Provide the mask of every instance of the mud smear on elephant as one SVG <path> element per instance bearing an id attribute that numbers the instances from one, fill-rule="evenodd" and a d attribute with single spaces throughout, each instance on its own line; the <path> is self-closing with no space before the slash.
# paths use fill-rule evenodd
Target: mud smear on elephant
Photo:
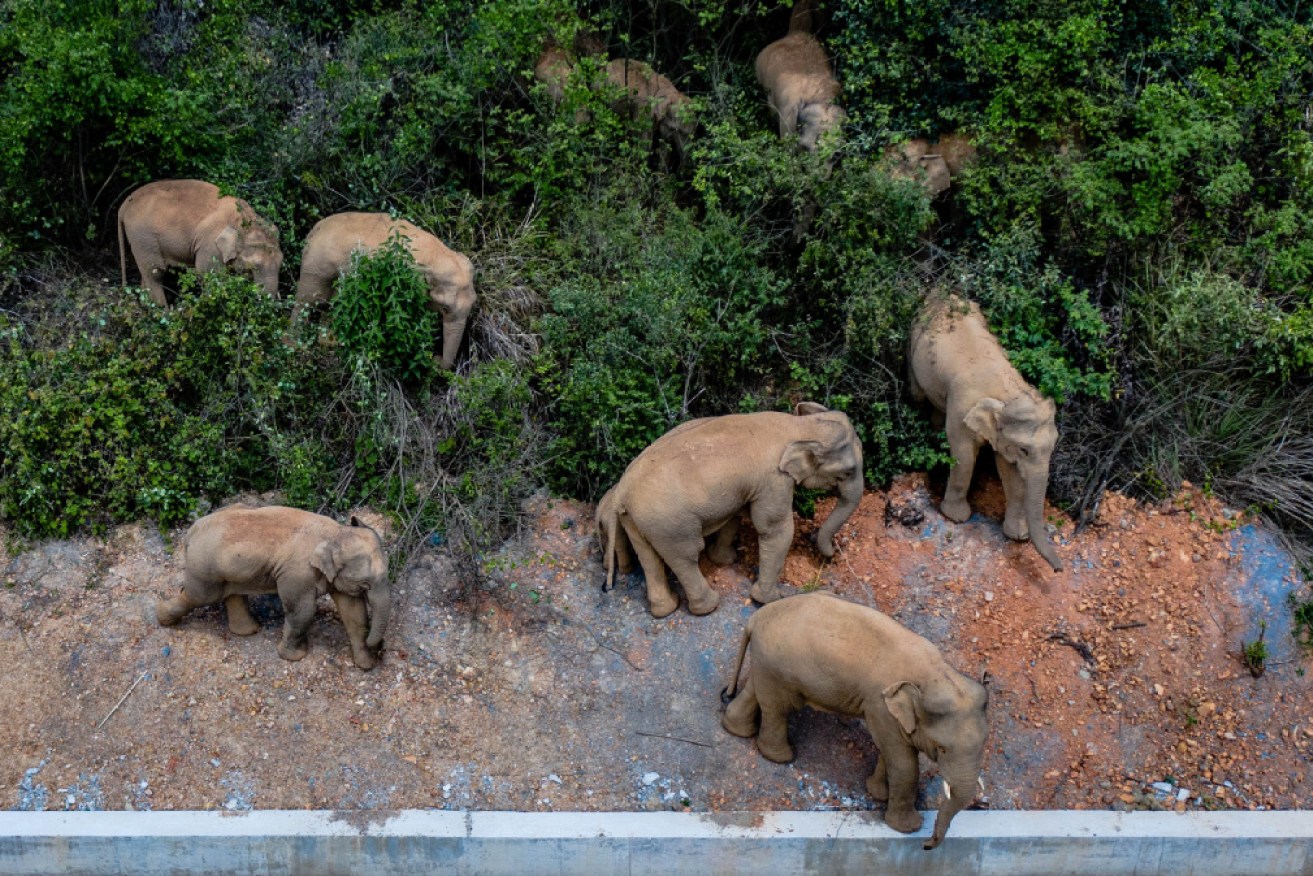
<path id="1" fill-rule="evenodd" d="M 758 551 L 750 525 L 743 527 L 734 564 L 700 566 L 721 604 L 711 615 L 650 617 L 640 575 L 605 594 L 589 504 L 541 500 L 534 504 L 525 537 L 484 559 L 477 578 L 463 583 L 444 554 L 426 551 L 396 580 L 394 614 L 381 664 L 367 674 L 354 667 L 343 627 L 326 598 L 319 603 L 308 657 L 292 665 L 278 658 L 279 612 L 257 613 L 261 632 L 245 639 L 228 633 L 222 608 L 198 610 L 172 630 L 154 625 L 153 602 L 175 588 L 177 558 L 151 527 L 121 527 L 106 536 L 40 544 L 0 561 L 0 654 L 11 669 L 0 681 L 0 720 L 7 729 L 0 780 L 13 796 L 1 806 L 34 805 L 65 807 L 63 790 L 98 780 L 104 808 L 223 809 L 239 771 L 254 809 L 306 807 L 377 814 L 392 808 L 742 811 L 768 808 L 881 811 L 864 791 L 877 751 L 861 722 L 804 710 L 789 725 L 797 756 L 791 765 L 773 764 L 721 728 L 719 693 L 747 616 Z M 1294 808 L 1313 801 L 1313 696 L 1308 659 L 1270 632 L 1267 675 L 1254 681 L 1233 654 L 1260 619 L 1282 612 L 1294 571 L 1274 566 L 1262 573 L 1267 602 L 1246 597 L 1257 538 L 1235 533 L 1249 522 L 1195 491 L 1153 507 L 1109 495 L 1098 521 L 1077 536 L 1066 521 L 1054 541 L 1068 568 L 1054 575 L 1025 543 L 1010 545 L 1001 532 L 1002 490 L 986 473 L 979 476 L 971 498 L 977 516 L 963 525 L 945 522 L 923 475 L 899 478 L 888 492 L 869 491 L 836 537 L 836 557 L 824 564 L 811 540 L 835 501 L 820 499 L 815 519 L 799 519 L 780 581 L 785 594 L 820 588 L 886 612 L 939 647 L 953 666 L 974 679 L 989 673 L 990 703 L 984 782 L 993 808 Z M 932 766 L 924 762 L 917 807 L 935 809 L 943 795 Z M 884 522 L 887 502 L 925 514 L 917 527 Z M 80 670 L 64 671 L 80 648 Z M 1087 646 L 1093 662 L 1066 641 Z"/>

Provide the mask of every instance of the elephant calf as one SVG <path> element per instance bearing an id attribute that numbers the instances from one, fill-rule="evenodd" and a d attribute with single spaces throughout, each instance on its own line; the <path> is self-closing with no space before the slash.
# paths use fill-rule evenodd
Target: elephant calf
<path id="1" fill-rule="evenodd" d="M 920 182 L 932 199 L 950 189 L 952 181 L 975 158 L 976 150 L 970 139 L 960 134 L 949 133 L 933 143 L 923 138 L 917 138 L 886 148 L 883 159 L 888 163 L 891 176 L 898 179 L 912 179 Z"/>
<path id="2" fill-rule="evenodd" d="M 199 272 L 222 266 L 250 275 L 269 295 L 276 295 L 283 258 L 275 226 L 258 215 L 243 199 L 221 195 L 217 186 L 200 180 L 163 180 L 144 185 L 132 193 L 120 207 L 117 220 L 122 284 L 127 286 L 126 251 L 129 245 L 148 293 L 159 306 L 168 304 L 161 276 L 165 271 L 179 267 L 193 267 Z"/>
<path id="3" fill-rule="evenodd" d="M 919 776 L 919 752 L 937 762 L 946 794 L 925 849 L 932 849 L 943 840 L 953 817 L 973 801 L 980 774 L 987 728 L 985 687 L 950 667 L 935 646 L 879 611 L 845 601 L 823 591 L 782 599 L 755 612 L 746 624 L 733 670 L 722 697 L 730 700 L 721 724 L 737 737 L 757 737 L 758 751 L 769 760 L 785 764 L 795 757 L 786 735 L 789 715 L 804 706 L 863 719 L 880 753 L 875 770 L 865 783 L 873 799 L 887 800 L 886 822 L 898 831 L 913 833 L 922 826 L 922 817 L 914 808 Z M 751 655 L 747 680 L 734 697 L 745 654 Z"/>
<path id="4" fill-rule="evenodd" d="M 387 560 L 379 535 L 353 517 L 348 527 L 323 516 L 288 507 L 232 505 L 201 518 L 190 527 L 183 542 L 184 580 L 178 596 L 157 602 L 156 613 L 160 625 L 172 626 L 197 607 L 223 601 L 227 609 L 230 629 L 235 635 L 250 636 L 260 629 L 246 605 L 246 594 L 278 592 L 286 613 L 284 636 L 277 649 L 280 656 L 293 662 L 307 654 L 307 632 L 315 614 L 317 596 L 331 594 L 349 638 L 355 664 L 364 671 L 373 668 L 389 618 L 391 602 Z"/>
<path id="5" fill-rule="evenodd" d="M 827 559 L 834 554 L 833 536 L 858 506 L 863 492 L 863 462 L 861 444 L 847 416 L 806 401 L 792 413 L 768 412 L 705 418 L 681 424 L 644 449 L 598 506 L 598 526 L 610 588 L 616 566 L 626 572 L 631 548 L 644 570 L 651 614 L 662 618 L 677 609 L 678 601 L 668 586 L 665 567 L 668 563 L 684 588 L 692 614 L 709 614 L 720 601 L 699 570 L 698 559 L 709 537 L 715 536 L 708 553 L 714 563 L 732 563 L 739 514 L 746 506 L 759 537 L 759 576 L 750 593 L 760 603 L 779 599 L 778 579 L 794 534 L 792 499 L 795 486 L 822 489 L 838 488 L 840 500 L 817 533 L 818 548 Z"/>
<path id="6" fill-rule="evenodd" d="M 955 296 L 931 296 L 913 327 L 909 343 L 910 391 L 916 401 L 928 400 L 944 416 L 949 448 L 954 459 L 941 508 L 945 517 L 956 522 L 966 521 L 972 512 L 967 497 L 978 452 L 986 442 L 992 446 L 1006 498 L 1004 533 L 1012 539 L 1028 539 L 1056 572 L 1064 568 L 1045 529 L 1043 514 L 1051 454 L 1059 436 L 1055 423 L 1055 406 L 1022 378 L 987 325 L 978 307 Z"/>

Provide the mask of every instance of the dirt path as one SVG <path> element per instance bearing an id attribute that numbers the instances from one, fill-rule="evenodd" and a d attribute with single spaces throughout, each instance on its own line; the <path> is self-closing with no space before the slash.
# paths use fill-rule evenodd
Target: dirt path
<path id="1" fill-rule="evenodd" d="M 543 501 L 535 505 L 533 534 L 485 561 L 486 583 L 466 593 L 437 552 L 422 556 L 401 581 L 385 660 L 372 674 L 352 667 L 344 634 L 326 600 L 312 630 L 310 657 L 291 665 L 274 653 L 281 611 L 275 598 L 256 600 L 263 632 L 246 640 L 229 635 L 220 608 L 198 612 L 173 630 L 154 624 L 153 602 L 171 589 L 175 561 L 159 534 L 146 527 L 122 527 L 107 538 L 45 543 L 0 559 L 0 726 L 7 728 L 0 769 L 9 809 L 469 808 L 527 810 L 711 810 L 876 808 L 863 789 L 876 752 L 859 722 L 806 711 L 795 719 L 796 762 L 776 766 L 719 727 L 719 697 L 750 602 L 746 596 L 757 550 L 749 532 L 735 567 L 705 567 L 724 602 L 711 617 L 650 618 L 639 576 L 603 595 L 590 505 Z M 975 498 L 981 513 L 959 526 L 938 516 L 922 477 L 906 477 L 885 494 L 872 491 L 840 535 L 840 557 L 823 566 L 808 540 L 816 524 L 802 520 L 783 580 L 797 588 L 823 587 L 888 612 L 938 644 L 961 671 L 989 678 L 991 727 L 984 804 L 997 808 L 1310 808 L 1313 804 L 1313 666 L 1293 642 L 1285 596 L 1297 579 L 1270 533 L 1193 492 L 1159 509 L 1108 496 L 1097 524 L 1071 539 L 1069 521 L 1057 539 L 1068 571 L 1054 575 L 1027 545 L 1008 542 L 1000 533 L 1001 493 L 988 483 Z M 1268 671 L 1253 679 L 1233 652 L 1267 620 Z M 921 805 L 935 807 L 941 785 L 926 772 Z"/>

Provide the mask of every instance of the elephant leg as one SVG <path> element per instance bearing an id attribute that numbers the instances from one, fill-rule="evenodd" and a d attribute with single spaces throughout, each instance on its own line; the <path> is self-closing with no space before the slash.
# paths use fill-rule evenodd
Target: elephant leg
<path id="1" fill-rule="evenodd" d="M 614 551 L 616 566 L 616 572 L 621 575 L 630 575 L 634 570 L 634 556 L 627 533 L 622 526 L 618 526 L 614 538 Z"/>
<path id="2" fill-rule="evenodd" d="M 872 774 L 868 778 L 866 784 L 868 792 L 872 798 L 878 801 L 887 801 L 889 797 L 888 774 L 886 758 L 882 754 L 877 757 L 877 762 Z"/>
<path id="3" fill-rule="evenodd" d="M 728 705 L 722 719 L 722 726 L 730 733 L 739 737 L 748 738 L 757 735 L 761 717 L 761 709 L 756 696 L 751 673 L 749 673 L 748 678 L 738 694 Z"/>
<path id="4" fill-rule="evenodd" d="M 157 620 L 161 626 L 173 626 L 193 610 L 209 603 L 205 601 L 199 601 L 192 598 L 184 585 L 173 599 L 157 601 L 156 614 Z"/>
<path id="5" fill-rule="evenodd" d="M 950 435 L 950 450 L 955 460 L 949 475 L 941 508 L 943 515 L 950 520 L 956 522 L 964 522 L 970 517 L 971 509 L 967 499 L 967 493 L 970 486 L 979 446 L 972 437 L 953 439 Z"/>
<path id="6" fill-rule="evenodd" d="M 1028 540 L 1029 530 L 1026 518 L 1025 503 L 1025 482 L 1016 465 L 996 452 L 995 459 L 1002 483 L 1006 499 L 1006 508 L 1003 526 L 1004 535 L 1016 540 Z"/>
<path id="7" fill-rule="evenodd" d="M 793 541 L 794 529 L 791 501 L 781 504 L 763 499 L 752 504 L 750 515 L 759 536 L 759 570 L 758 579 L 750 591 L 751 598 L 760 603 L 768 603 L 780 598 L 778 582 L 789 549 Z"/>
<path id="8" fill-rule="evenodd" d="M 919 830 L 922 824 L 922 817 L 915 807 L 919 770 L 917 751 L 909 745 L 900 743 L 880 746 L 880 763 L 884 765 L 887 779 L 888 802 L 885 816 L 886 824 L 901 832 L 910 833 Z"/>
<path id="9" fill-rule="evenodd" d="M 650 611 L 654 617 L 661 618 L 671 614 L 678 606 L 678 601 L 671 591 L 667 580 L 664 560 L 626 517 L 622 522 L 632 547 L 643 569 L 646 582 Z"/>
<path id="10" fill-rule="evenodd" d="M 709 586 L 699 567 L 698 558 L 704 546 L 704 540 L 696 530 L 683 536 L 675 544 L 669 545 L 664 555 L 668 564 L 682 586 L 688 601 L 689 611 L 695 615 L 705 615 L 715 611 L 719 603 L 719 595 Z"/>
<path id="11" fill-rule="evenodd" d="M 728 565 L 736 562 L 737 554 L 734 545 L 739 526 L 738 514 L 736 513 L 713 536 L 707 551 L 709 558 L 718 565 Z"/>
<path id="12" fill-rule="evenodd" d="M 284 597 L 284 605 L 286 613 L 284 635 L 278 646 L 278 652 L 281 657 L 290 661 L 298 661 L 304 658 L 308 652 L 307 643 L 307 634 L 315 613 L 315 601 L 313 593 L 309 596 L 290 601 Z"/>
<path id="13" fill-rule="evenodd" d="M 788 696 L 777 690 L 773 684 L 760 685 L 756 692 L 757 701 L 760 705 L 760 727 L 757 738 L 758 751 L 766 758 L 776 763 L 787 763 L 794 759 L 794 751 L 788 741 L 787 727 L 788 719 L 794 708 Z"/>
<path id="14" fill-rule="evenodd" d="M 354 662 L 358 668 L 368 671 L 376 665 L 377 660 L 371 649 L 365 644 L 368 627 L 366 603 L 363 598 L 346 594 L 333 592 L 331 596 L 336 606 L 350 643 Z"/>
<path id="15" fill-rule="evenodd" d="M 250 636 L 259 632 L 260 626 L 250 613 L 246 595 L 241 594 L 233 594 L 225 597 L 224 602 L 227 611 L 229 628 L 232 633 L 239 636 Z"/>

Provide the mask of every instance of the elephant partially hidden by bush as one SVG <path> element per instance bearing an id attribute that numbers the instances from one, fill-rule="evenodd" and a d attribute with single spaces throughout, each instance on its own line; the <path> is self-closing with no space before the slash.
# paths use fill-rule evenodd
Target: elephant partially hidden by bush
<path id="1" fill-rule="evenodd" d="M 733 670 L 722 696 L 731 700 L 721 722 L 727 731 L 741 737 L 757 736 L 757 749 L 766 758 L 784 764 L 795 757 L 787 737 L 788 715 L 804 706 L 863 719 L 879 751 L 878 764 L 866 783 L 872 798 L 888 801 L 885 822 L 901 832 L 915 832 L 923 821 L 914 807 L 919 775 L 918 752 L 938 763 L 946 794 L 925 849 L 935 848 L 943 839 L 953 817 L 973 801 L 980 775 L 987 728 L 987 690 L 980 684 L 951 668 L 935 646 L 880 612 L 822 592 L 792 596 L 761 608 L 748 620 Z M 748 676 L 739 694 L 733 697 L 745 654 L 751 654 Z"/>
<path id="2" fill-rule="evenodd" d="M 184 581 L 176 598 L 158 601 L 155 612 L 160 625 L 172 626 L 197 607 L 224 601 L 232 633 L 251 636 L 260 629 L 246 605 L 246 595 L 278 592 L 286 613 L 284 635 L 278 647 L 279 656 L 291 661 L 301 660 L 307 653 L 307 632 L 315 614 L 317 597 L 327 593 L 333 598 L 350 641 L 354 663 L 365 671 L 374 667 L 392 609 L 387 560 L 379 534 L 352 518 L 350 526 L 341 525 L 329 518 L 290 507 L 232 505 L 201 518 L 190 527 L 183 542 Z"/>
<path id="3" fill-rule="evenodd" d="M 628 571 L 630 550 L 637 555 L 646 579 L 650 611 L 656 617 L 665 617 L 679 606 L 667 582 L 665 567 L 668 563 L 684 589 L 692 614 L 713 612 L 720 601 L 699 570 L 698 559 L 709 537 L 715 536 L 707 554 L 716 563 L 732 563 L 739 513 L 746 507 L 760 539 L 759 576 L 750 593 L 759 603 L 779 599 L 778 581 L 794 532 L 792 501 L 795 486 L 822 489 L 838 488 L 839 502 L 817 532 L 818 549 L 827 558 L 834 554 L 834 534 L 856 509 L 863 493 L 863 462 L 861 444 L 847 416 L 806 401 L 791 413 L 767 412 L 706 418 L 684 423 L 657 440 L 632 461 L 617 484 L 598 505 L 598 526 L 610 588 L 615 568 Z"/>
<path id="4" fill-rule="evenodd" d="M 406 221 L 381 213 L 345 212 L 326 217 L 314 226 L 306 240 L 293 315 L 293 324 L 298 321 L 305 306 L 328 300 L 333 294 L 335 281 L 350 266 L 352 253 L 357 250 L 371 252 L 386 242 L 392 234 L 398 233 L 407 239 L 407 246 L 428 288 L 431 309 L 441 315 L 443 326 L 441 364 L 447 371 L 453 368 L 470 313 L 476 301 L 473 266 L 466 256 L 449 248 L 433 235 Z"/>
<path id="5" fill-rule="evenodd" d="M 130 247 L 144 286 L 157 305 L 168 305 L 161 276 L 174 267 L 192 267 L 201 272 L 221 266 L 250 275 L 269 295 L 276 295 L 283 258 L 276 226 L 259 216 L 243 199 L 221 195 L 218 187 L 208 182 L 186 179 L 151 182 L 135 190 L 120 207 L 117 221 L 122 284 L 126 286 L 126 246 Z"/>
<path id="6" fill-rule="evenodd" d="M 910 179 L 920 182 L 932 199 L 950 189 L 952 182 L 975 158 L 977 150 L 969 137 L 955 133 L 949 133 L 942 136 L 933 143 L 923 138 L 916 138 L 888 147 L 883 156 L 889 168 L 890 175 L 898 179 Z"/>
<path id="7" fill-rule="evenodd" d="M 798 134 L 801 147 L 811 153 L 816 150 L 822 136 L 841 127 L 847 114 L 836 102 L 841 91 L 823 47 L 809 31 L 811 19 L 810 3 L 800 0 L 793 10 L 788 35 L 766 46 L 758 55 L 755 62 L 756 77 L 768 96 L 768 103 L 778 116 L 780 137 L 785 138 Z"/>
<path id="8" fill-rule="evenodd" d="M 931 296 L 909 334 L 910 392 L 916 401 L 928 400 L 944 417 L 949 447 L 954 459 L 941 508 L 945 517 L 956 522 L 966 521 L 972 512 L 967 497 L 977 455 L 984 443 L 992 445 L 1006 498 L 1004 533 L 1012 539 L 1029 540 L 1056 572 L 1064 566 L 1047 534 L 1043 512 L 1052 451 L 1058 439 L 1054 404 L 1029 385 L 1010 363 L 1001 345 L 990 331 L 978 307 L 955 296 Z"/>

